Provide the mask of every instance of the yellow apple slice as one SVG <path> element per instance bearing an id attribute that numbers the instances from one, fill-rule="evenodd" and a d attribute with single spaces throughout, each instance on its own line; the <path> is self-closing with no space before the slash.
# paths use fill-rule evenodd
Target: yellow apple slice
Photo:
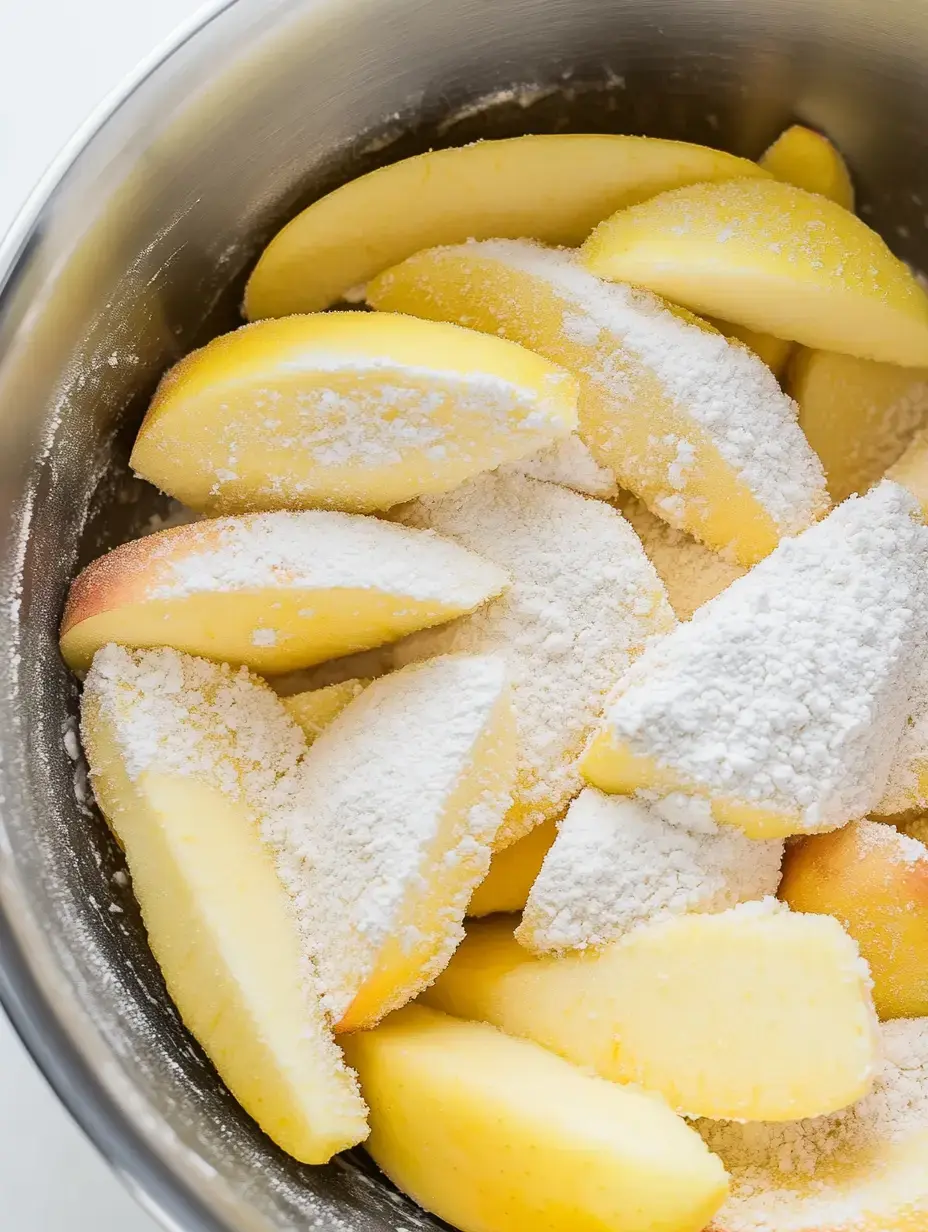
<path id="1" fill-rule="evenodd" d="M 694 1132 L 655 1095 L 593 1078 L 529 1042 L 513 1039 L 483 1024 L 459 1021 L 421 1006 L 409 1006 L 375 1029 L 344 1041 L 371 1109 L 372 1132 L 366 1149 L 388 1177 L 421 1206 L 466 1232 L 699 1232 L 727 1194 L 725 1171 Z"/>
<path id="2" fill-rule="evenodd" d="M 427 1004 L 459 1017 L 488 1022 L 513 1035 L 531 1039 L 575 1063 L 615 1082 L 633 1082 L 663 1095 L 677 1112 L 719 1118 L 790 1120 L 835 1111 L 868 1092 L 878 1063 L 877 1023 L 869 993 L 869 976 L 855 944 L 831 917 L 794 914 L 773 900 L 743 904 L 718 914 L 680 916 L 642 927 L 597 953 L 555 958 L 534 958 L 513 938 L 510 918 L 474 922 L 449 967 L 424 997 Z"/>
<path id="3" fill-rule="evenodd" d="M 807 837 L 789 848 L 779 897 L 796 911 L 833 915 L 859 944 L 872 973 L 874 1003 L 881 1018 L 928 1016 L 928 847 L 887 824 L 864 820 L 833 833 Z"/>
<path id="4" fill-rule="evenodd" d="M 641 285 L 691 309 L 813 347 L 906 366 L 928 365 L 928 298 L 907 267 L 893 255 L 880 237 L 852 214 L 826 198 L 771 179 L 699 185 L 677 189 L 618 213 L 595 229 L 581 251 L 588 270 L 601 277 Z"/>
<path id="5" fill-rule="evenodd" d="M 72 669 L 85 670 L 97 649 L 111 642 L 139 647 L 169 645 L 189 653 L 251 667 L 265 673 L 286 672 L 397 639 L 414 630 L 446 621 L 472 610 L 504 589 L 508 579 L 503 571 L 453 543 L 367 517 L 319 511 L 218 518 L 169 529 L 123 545 L 89 565 L 72 584 L 61 627 L 61 652 Z"/>
<path id="6" fill-rule="evenodd" d="M 783 840 L 754 840 L 729 827 L 719 828 L 712 822 L 707 801 L 670 798 L 651 805 L 625 797 L 610 796 L 588 787 L 572 802 L 528 896 L 522 920 L 514 936 L 533 953 L 577 951 L 603 947 L 641 925 L 666 916 L 724 910 L 745 901 L 765 898 L 777 892 L 784 847 Z"/>
<path id="7" fill-rule="evenodd" d="M 347 292 L 422 248 L 475 239 L 532 237 L 552 244 L 579 245 L 593 226 L 618 209 L 679 185 L 737 177 L 763 177 L 766 173 L 754 163 L 704 146 L 649 138 L 599 134 L 555 134 L 480 142 L 460 148 L 433 151 L 383 167 L 344 185 L 307 208 L 279 233 L 262 254 L 245 290 L 245 312 L 250 319 L 326 309 Z"/>
<path id="8" fill-rule="evenodd" d="M 781 546 L 641 657 L 616 688 L 601 729 L 585 753 L 582 770 L 589 783 L 606 791 L 627 795 L 644 788 L 663 794 L 679 791 L 709 798 L 716 821 L 737 826 L 754 839 L 834 829 L 873 810 L 884 791 L 919 672 L 928 560 L 928 530 L 920 523 L 916 499 L 900 485 L 886 480 L 865 496 L 848 499 L 822 522 Z"/>
<path id="9" fill-rule="evenodd" d="M 622 486 L 636 493 L 659 517 L 749 564 L 766 555 L 782 536 L 805 528 L 828 507 L 820 465 L 795 422 L 795 410 L 768 369 L 744 347 L 731 345 L 714 330 L 642 291 L 601 282 L 578 266 L 574 255 L 523 241 L 492 241 L 422 252 L 376 279 L 368 289 L 373 306 L 463 324 L 522 343 L 576 374 L 580 390 L 579 433 L 599 463 L 611 469 Z"/>
<path id="10" fill-rule="evenodd" d="M 903 368 L 826 351 L 800 350 L 790 366 L 788 388 L 799 407 L 799 423 L 823 464 L 830 494 L 836 504 L 854 492 L 864 494 L 900 457 L 918 429 L 928 423 L 928 370 Z"/>
<path id="11" fill-rule="evenodd" d="M 321 688 L 287 696 L 281 699 L 288 712 L 304 733 L 308 744 L 312 744 L 322 732 L 372 681 L 360 679 L 350 679 Z"/>
<path id="12" fill-rule="evenodd" d="M 549 820 L 537 826 L 528 834 L 509 847 L 494 853 L 486 876 L 473 893 L 467 912 L 468 916 L 480 917 L 498 913 L 510 913 L 522 910 L 548 851 L 555 840 L 557 830 L 555 820 Z"/>
<path id="13" fill-rule="evenodd" d="M 760 166 L 771 173 L 776 179 L 830 199 L 848 211 L 854 210 L 854 191 L 847 165 L 836 147 L 823 135 L 802 125 L 793 125 L 782 133 L 758 161 Z"/>
<path id="14" fill-rule="evenodd" d="M 790 1124 L 741 1124 L 705 1120 L 696 1125 L 708 1144 L 722 1159 L 731 1174 L 732 1195 L 708 1226 L 708 1232 L 879 1232 L 920 1232 L 925 1227 L 928 1187 L 928 1018 L 901 1019 L 881 1026 L 881 1041 L 885 1059 L 872 1093 L 849 1108 L 826 1117 Z"/>
<path id="15" fill-rule="evenodd" d="M 301 734 L 271 690 L 251 676 L 168 650 L 130 652 L 112 645 L 99 652 L 86 682 L 82 707 L 82 735 L 96 798 L 125 851 L 149 941 L 180 1014 L 240 1103 L 279 1146 L 303 1162 L 320 1163 L 366 1137 L 365 1109 L 353 1078 L 334 1042 L 311 977 L 292 904 L 275 870 L 275 859 L 261 832 L 273 807 L 274 783 L 290 774 L 305 749 Z"/>
<path id="16" fill-rule="evenodd" d="M 398 663 L 441 651 L 501 652 L 509 661 L 519 741 L 518 773 L 512 806 L 495 841 L 498 848 L 510 845 L 543 821 L 558 817 L 581 786 L 577 760 L 613 685 L 651 636 L 667 632 L 675 622 L 660 581 L 630 527 L 611 506 L 529 477 L 497 474 L 483 475 L 449 494 L 417 501 L 397 513 L 407 525 L 431 529 L 479 552 L 511 573 L 512 586 L 500 600 L 438 632 L 414 637 L 397 646 Z"/>
<path id="17" fill-rule="evenodd" d="M 531 454 L 570 433 L 577 425 L 575 381 L 553 364 L 516 345 L 456 327 L 384 313 L 341 312 L 261 322 L 224 335 L 182 360 L 164 376 L 141 426 L 130 460 L 135 471 L 193 509 L 225 513 L 316 507 L 362 512 L 384 509 L 418 495 L 448 490 L 476 473 Z"/>
<path id="18" fill-rule="evenodd" d="M 671 605 L 680 621 L 688 620 L 698 608 L 719 594 L 747 571 L 744 567 L 728 560 L 653 514 L 640 500 L 629 493 L 620 493 L 616 505 L 638 535 L 646 553 L 664 584 Z"/>
<path id="19" fill-rule="evenodd" d="M 500 656 L 455 655 L 410 667 L 372 682 L 321 734 L 306 753 L 300 798 L 277 815 L 275 826 L 285 881 L 299 907 L 302 929 L 317 964 L 325 1004 L 341 1032 L 367 1027 L 413 998 L 443 969 L 463 933 L 462 923 L 471 895 L 488 870 L 491 844 L 508 806 L 515 767 L 515 737 L 504 662 Z"/>

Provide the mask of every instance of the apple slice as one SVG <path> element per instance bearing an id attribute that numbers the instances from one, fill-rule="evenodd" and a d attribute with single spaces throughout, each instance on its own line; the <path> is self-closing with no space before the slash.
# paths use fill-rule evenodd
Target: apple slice
<path id="1" fill-rule="evenodd" d="M 311 745 L 303 765 L 300 795 L 276 814 L 273 830 L 284 880 L 298 905 L 303 933 L 318 968 L 326 1006 L 341 1033 L 367 1027 L 411 999 L 442 970 L 463 934 L 462 922 L 471 895 L 488 870 L 491 844 L 508 806 L 515 767 L 515 736 L 504 661 L 500 656 L 455 655 L 411 667 L 376 680 L 345 708 Z"/>
<path id="2" fill-rule="evenodd" d="M 287 696 L 281 699 L 288 712 L 304 733 L 308 745 L 313 743 L 327 726 L 370 684 L 371 680 L 355 678 L 329 685 L 321 688 Z"/>
<path id="3" fill-rule="evenodd" d="M 675 622 L 662 585 L 630 527 L 611 506 L 524 476 L 483 475 L 446 496 L 421 499 L 396 514 L 408 525 L 429 528 L 481 553 L 511 572 L 513 583 L 502 599 L 440 631 L 414 637 L 396 647 L 397 662 L 406 662 L 440 651 L 500 652 L 509 662 L 519 743 L 518 775 L 511 808 L 495 841 L 498 848 L 510 845 L 543 821 L 560 816 L 581 785 L 577 760 L 612 687 L 650 637 L 669 631 Z"/>
<path id="4" fill-rule="evenodd" d="M 545 857 L 556 837 L 557 829 L 555 820 L 548 820 L 535 827 L 532 831 L 512 845 L 493 854 L 487 875 L 474 891 L 466 913 L 471 917 L 480 917 L 498 913 L 510 913 L 522 910 Z"/>
<path id="5" fill-rule="evenodd" d="M 588 270 L 601 277 L 641 285 L 691 309 L 813 347 L 906 366 L 928 365 L 928 297 L 905 265 L 893 255 L 880 237 L 852 214 L 826 198 L 774 180 L 744 180 L 696 185 L 668 192 L 614 215 L 595 230 L 581 251 Z"/>
<path id="6" fill-rule="evenodd" d="M 292 905 L 275 869 L 275 857 L 261 835 L 274 804 L 275 784 L 289 775 L 305 750 L 300 732 L 271 690 L 252 676 L 168 650 L 130 652 L 112 645 L 98 653 L 86 682 L 82 706 L 82 735 L 97 801 L 123 847 L 153 953 L 180 1014 L 240 1103 L 280 1147 L 303 1162 L 319 1163 L 366 1138 L 365 1107 L 334 1040 L 313 983 Z"/>
<path id="7" fill-rule="evenodd" d="M 772 554 L 642 656 L 617 687 L 601 729 L 585 753 L 582 770 L 590 784 L 621 795 L 647 788 L 663 795 L 679 790 L 711 799 L 715 820 L 742 828 L 753 839 L 831 830 L 874 809 L 884 792 L 920 668 L 928 576 L 928 530 L 919 522 L 917 500 L 900 485 L 886 480 L 864 497 L 852 498 L 794 540 L 785 540 Z"/>
<path id="8" fill-rule="evenodd" d="M 768 171 L 778 180 L 826 197 L 850 212 L 854 210 L 854 191 L 847 165 L 836 147 L 823 135 L 802 125 L 793 125 L 782 133 L 758 160 L 761 167 Z"/>
<path id="9" fill-rule="evenodd" d="M 708 1226 L 708 1232 L 854 1232 L 917 1232 L 925 1226 L 928 1190 L 928 1020 L 920 1018 L 899 1020 L 882 1025 L 881 1040 L 885 1059 L 872 1093 L 850 1107 L 827 1117 L 791 1124 L 740 1124 L 705 1120 L 696 1125 L 708 1144 L 722 1159 L 731 1174 L 732 1195 Z"/>
<path id="10" fill-rule="evenodd" d="M 748 564 L 768 554 L 781 536 L 804 529 L 828 507 L 821 467 L 795 422 L 795 410 L 768 369 L 745 348 L 732 345 L 704 323 L 642 291 L 603 282 L 580 269 L 573 254 L 522 241 L 491 241 L 422 252 L 374 280 L 367 293 L 374 307 L 463 324 L 522 343 L 576 374 L 580 390 L 579 433 L 599 463 L 612 469 L 619 483 L 639 496 L 655 514 Z"/>
<path id="11" fill-rule="evenodd" d="M 671 605 L 679 620 L 689 620 L 697 609 L 723 591 L 736 579 L 746 572 L 745 568 L 725 558 L 653 514 L 637 497 L 623 491 L 616 500 L 616 506 L 630 523 L 642 542 L 642 546 L 664 584 Z"/>
<path id="12" fill-rule="evenodd" d="M 822 461 L 831 498 L 838 503 L 854 492 L 862 494 L 882 478 L 888 468 L 898 460 L 918 429 L 928 423 L 928 370 L 904 368 L 826 351 L 800 350 L 790 366 L 788 388 L 799 407 L 799 422 L 809 442 Z"/>
<path id="13" fill-rule="evenodd" d="M 928 1016 L 928 847 L 888 825 L 865 819 L 834 833 L 809 837 L 789 847 L 779 897 L 794 910 L 833 915 L 859 944 L 872 973 L 874 1003 L 881 1018 Z"/>
<path id="14" fill-rule="evenodd" d="M 641 925 L 669 915 L 720 911 L 742 902 L 777 893 L 784 845 L 782 840 L 754 840 L 729 827 L 720 829 L 712 822 L 707 801 L 669 798 L 652 806 L 626 797 L 609 796 L 588 787 L 572 802 L 528 896 L 522 920 L 514 936 L 535 954 L 603 947 Z"/>
<path id="15" fill-rule="evenodd" d="M 371 1108 L 372 1133 L 366 1148 L 388 1177 L 420 1205 L 464 1232 L 698 1232 L 726 1197 L 725 1171 L 694 1132 L 655 1095 L 591 1077 L 533 1044 L 510 1038 L 483 1024 L 462 1022 L 421 1006 L 409 1006 L 371 1032 L 360 1033 L 344 1042 Z"/>
<path id="16" fill-rule="evenodd" d="M 707 147 L 660 139 L 600 134 L 555 134 L 486 141 L 427 153 L 397 162 L 355 179 L 311 205 L 287 225 L 265 249 L 245 289 L 245 313 L 251 319 L 324 309 L 383 270 L 427 246 L 495 237 L 531 237 L 553 244 L 579 245 L 594 225 L 617 209 L 679 185 L 735 177 L 763 177 L 766 173 L 754 163 Z"/>
<path id="17" fill-rule="evenodd" d="M 212 519 L 169 529 L 120 546 L 87 567 L 72 584 L 61 625 L 61 652 L 71 668 L 85 670 L 97 649 L 111 642 L 139 647 L 165 645 L 216 660 L 248 665 L 264 673 L 286 672 L 397 639 L 414 630 L 452 619 L 477 607 L 506 588 L 506 573 L 455 544 L 367 517 L 315 511 Z"/>
<path id="18" fill-rule="evenodd" d="M 512 343 L 453 326 L 382 313 L 341 312 L 262 322 L 226 334 L 184 358 L 163 378 L 141 426 L 130 460 L 135 471 L 193 509 L 222 514 L 315 506 L 361 513 L 384 509 L 418 495 L 448 490 L 476 473 L 531 454 L 570 433 L 577 425 L 575 381 L 553 364 Z"/>
<path id="19" fill-rule="evenodd" d="M 451 964 L 423 999 L 427 1004 L 457 1016 L 488 1022 L 511 1034 L 531 1039 L 575 1063 L 615 1082 L 632 1082 L 663 1095 L 674 1109 L 686 1115 L 744 1119 L 791 1120 L 834 1111 L 867 1093 L 879 1062 L 877 1024 L 869 992 L 869 977 L 856 945 L 831 917 L 793 914 L 770 898 L 716 914 L 679 916 L 642 927 L 597 953 L 555 958 L 533 958 L 512 936 L 512 922 L 504 917 L 473 923 Z"/>

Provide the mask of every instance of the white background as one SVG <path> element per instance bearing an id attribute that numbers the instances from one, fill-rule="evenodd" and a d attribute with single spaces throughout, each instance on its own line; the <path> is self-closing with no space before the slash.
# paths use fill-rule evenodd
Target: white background
<path id="1" fill-rule="evenodd" d="M 0 0 L 0 233 L 4 232 L 32 187 L 76 127 L 132 67 L 200 7 L 200 0 Z M 6 1232 L 155 1232 L 156 1224 L 136 1206 L 58 1103 L 0 1013 L 0 1227 Z"/>

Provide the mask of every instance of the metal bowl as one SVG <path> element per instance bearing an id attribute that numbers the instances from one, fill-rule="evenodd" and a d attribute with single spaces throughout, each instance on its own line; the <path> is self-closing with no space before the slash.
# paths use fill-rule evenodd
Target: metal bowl
<path id="1" fill-rule="evenodd" d="M 928 264 L 928 4 L 919 0 L 237 0 L 183 33 L 81 135 L 39 189 L 0 254 L 0 644 L 7 646 L 0 668 L 0 990 L 6 1009 L 60 1096 L 142 1201 L 170 1227 L 198 1232 L 435 1227 L 355 1152 L 325 1168 L 300 1167 L 276 1150 L 232 1100 L 177 1019 L 148 950 L 118 851 L 88 801 L 82 764 L 72 761 L 76 688 L 57 656 L 56 630 L 65 590 L 77 567 L 104 546 L 141 529 L 158 509 L 158 498 L 126 474 L 127 445 L 159 373 L 183 352 L 236 322 L 244 276 L 262 244 L 289 215 L 320 192 L 380 163 L 436 145 L 531 131 L 605 130 L 687 138 L 755 157 L 790 120 L 802 119 L 827 131 L 850 159 L 865 214 L 902 257 Z"/>

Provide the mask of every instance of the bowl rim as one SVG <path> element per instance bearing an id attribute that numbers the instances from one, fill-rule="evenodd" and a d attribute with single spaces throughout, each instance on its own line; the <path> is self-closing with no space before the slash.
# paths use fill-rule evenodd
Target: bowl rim
<path id="1" fill-rule="evenodd" d="M 16 899 L 22 900 L 22 887 L 0 866 L 0 1004 L 27 1051 L 67 1111 L 140 1206 L 161 1225 L 176 1232 L 228 1232 L 234 1226 L 217 1209 L 225 1203 L 211 1203 L 196 1185 L 152 1146 L 129 1111 L 118 1103 L 103 1081 L 90 1054 L 98 1050 L 77 1014 L 67 1030 L 39 970 L 39 963 L 30 958 L 13 918 Z M 19 208 L 0 244 L 0 316 L 16 283 L 19 270 L 40 227 L 44 213 L 88 147 L 146 81 L 225 12 L 237 6 L 241 0 L 206 0 L 135 66 L 93 109 L 57 154 Z"/>

